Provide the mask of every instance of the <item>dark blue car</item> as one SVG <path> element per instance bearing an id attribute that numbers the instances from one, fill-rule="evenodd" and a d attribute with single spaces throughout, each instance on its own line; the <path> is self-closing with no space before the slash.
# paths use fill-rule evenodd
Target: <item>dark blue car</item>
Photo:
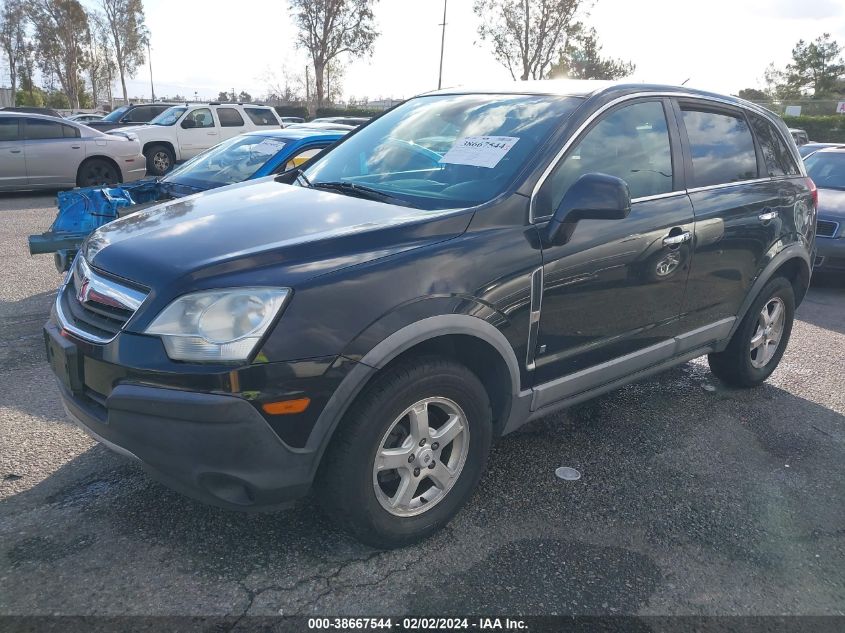
<path id="1" fill-rule="evenodd" d="M 299 166 L 342 137 L 346 132 L 306 129 L 274 129 L 241 135 L 228 140 L 195 157 L 161 178 L 149 179 L 114 187 L 98 187 L 79 188 L 57 194 L 58 214 L 49 230 L 42 234 L 29 236 L 30 254 L 55 253 L 57 269 L 64 272 L 84 239 L 95 229 L 110 221 L 162 201 L 174 199 L 224 186 L 279 173 Z"/>

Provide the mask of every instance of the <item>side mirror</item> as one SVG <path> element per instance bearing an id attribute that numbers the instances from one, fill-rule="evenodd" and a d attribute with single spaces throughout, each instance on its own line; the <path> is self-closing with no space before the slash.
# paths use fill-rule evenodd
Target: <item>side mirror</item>
<path id="1" fill-rule="evenodd" d="M 182 122 L 181 127 L 184 129 L 196 128 L 196 123 L 194 119 L 188 118 Z"/>
<path id="2" fill-rule="evenodd" d="M 561 201 L 547 227 L 546 234 L 546 242 L 551 245 L 565 244 L 569 241 L 578 221 L 586 219 L 609 220 L 624 219 L 629 214 L 631 206 L 630 192 L 627 183 L 622 179 L 602 173 L 588 173 L 581 176 L 568 190 Z"/>

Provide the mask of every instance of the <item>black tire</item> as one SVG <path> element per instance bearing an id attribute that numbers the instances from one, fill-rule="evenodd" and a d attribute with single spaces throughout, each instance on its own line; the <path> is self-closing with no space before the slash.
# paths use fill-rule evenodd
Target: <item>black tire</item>
<path id="1" fill-rule="evenodd" d="M 85 161 L 80 165 L 77 175 L 77 186 L 82 187 L 87 187 L 105 185 L 113 185 L 118 184 L 121 180 L 121 175 L 118 168 L 112 163 L 105 159 L 93 158 Z"/>
<path id="2" fill-rule="evenodd" d="M 175 156 L 172 150 L 165 145 L 156 144 L 148 147 L 144 152 L 146 159 L 148 173 L 155 176 L 163 176 L 172 169 L 175 163 Z"/>
<path id="3" fill-rule="evenodd" d="M 476 375 L 459 363 L 436 357 L 418 357 L 389 368 L 374 380 L 357 399 L 342 421 L 322 462 L 315 484 L 319 499 L 329 514 L 361 541 L 371 546 L 385 549 L 405 546 L 422 540 L 447 524 L 471 496 L 485 468 L 492 439 L 491 409 L 487 393 Z M 427 398 L 443 398 L 455 402 L 464 413 L 468 428 L 468 446 L 463 466 L 451 487 L 430 507 L 413 516 L 397 516 L 384 508 L 376 493 L 378 475 L 374 474 L 374 464 L 386 434 L 398 417 L 411 406 Z M 423 487 L 431 484 L 424 481 L 427 471 L 423 469 Z"/>
<path id="4" fill-rule="evenodd" d="M 782 277 L 775 277 L 765 286 L 751 306 L 739 327 L 723 352 L 708 354 L 708 361 L 712 372 L 721 380 L 730 386 L 747 388 L 761 385 L 778 366 L 789 340 L 794 319 L 795 304 L 794 291 L 790 282 Z M 764 307 L 779 299 L 783 306 L 784 316 L 782 333 L 772 356 L 762 367 L 754 366 L 752 357 L 751 344 L 760 324 L 760 316 Z"/>

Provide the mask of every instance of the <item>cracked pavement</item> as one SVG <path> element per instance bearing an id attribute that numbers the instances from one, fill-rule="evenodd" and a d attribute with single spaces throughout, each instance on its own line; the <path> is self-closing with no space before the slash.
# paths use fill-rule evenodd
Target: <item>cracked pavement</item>
<path id="1" fill-rule="evenodd" d="M 423 544 L 385 553 L 361 545 L 341 531 L 309 498 L 275 514 L 242 514 L 204 506 L 166 489 L 149 478 L 138 466 L 98 445 L 65 419 L 43 351 L 40 330 L 59 280 L 49 256 L 29 257 L 25 236 L 47 229 L 54 215 L 52 195 L 0 195 L 0 374 L 6 386 L 0 398 L 0 615 L 222 615 L 533 614 L 844 614 L 845 602 L 845 280 L 820 280 L 799 310 L 791 342 L 781 366 L 766 385 L 751 391 L 732 390 L 717 382 L 701 359 L 532 424 L 497 442 L 481 485 L 469 504 L 447 528 Z M 564 464 L 584 473 L 578 482 L 559 481 L 553 471 Z"/>

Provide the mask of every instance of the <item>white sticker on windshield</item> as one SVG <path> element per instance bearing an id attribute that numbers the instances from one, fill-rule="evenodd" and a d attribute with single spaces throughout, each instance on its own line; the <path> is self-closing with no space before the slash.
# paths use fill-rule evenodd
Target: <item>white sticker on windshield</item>
<path id="1" fill-rule="evenodd" d="M 280 151 L 285 146 L 284 142 L 268 138 L 263 140 L 259 143 L 251 147 L 250 152 L 265 155 L 273 155 Z"/>
<path id="2" fill-rule="evenodd" d="M 445 163 L 494 168 L 515 144 L 519 139 L 518 137 L 496 136 L 472 136 L 459 138 L 448 152 L 440 159 L 439 163 Z"/>

